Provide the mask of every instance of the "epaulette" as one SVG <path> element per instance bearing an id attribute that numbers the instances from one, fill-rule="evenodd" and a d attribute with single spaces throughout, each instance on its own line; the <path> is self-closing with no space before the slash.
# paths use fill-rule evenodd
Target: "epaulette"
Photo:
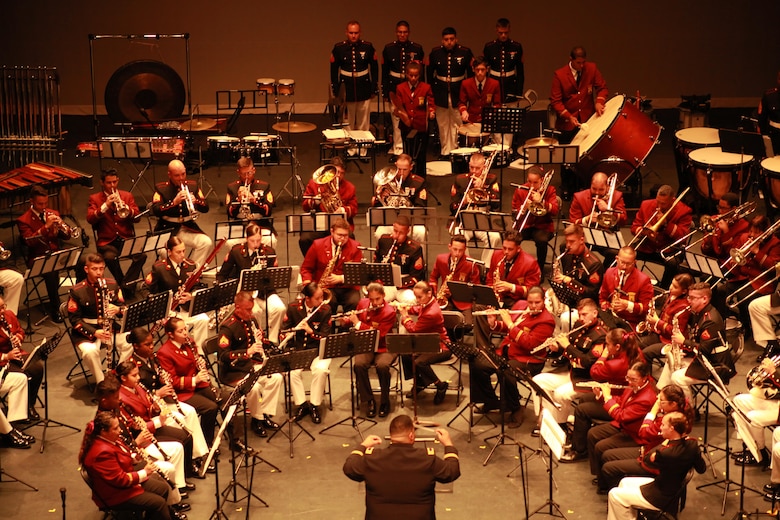
<path id="1" fill-rule="evenodd" d="M 430 456 L 435 456 L 435 449 L 432 447 L 427 447 L 427 455 Z"/>

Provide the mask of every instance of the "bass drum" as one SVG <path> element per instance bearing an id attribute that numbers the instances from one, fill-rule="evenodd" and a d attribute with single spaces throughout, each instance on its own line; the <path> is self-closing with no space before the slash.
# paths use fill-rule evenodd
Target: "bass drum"
<path id="1" fill-rule="evenodd" d="M 741 191 L 742 180 L 747 178 L 749 163 L 753 160 L 753 156 L 725 152 L 719 147 L 707 147 L 694 150 L 690 153 L 689 158 L 693 175 L 693 184 L 699 194 L 705 199 L 719 200 L 725 193 Z"/>
<path id="2" fill-rule="evenodd" d="M 765 190 L 766 201 L 768 206 L 775 210 L 780 208 L 780 155 L 775 157 L 767 158 L 761 161 L 762 180 Z"/>
<path id="3" fill-rule="evenodd" d="M 618 173 L 618 184 L 623 184 L 644 161 L 658 141 L 662 127 L 626 100 L 625 95 L 617 95 L 606 103 L 603 115 L 594 114 L 575 136 L 570 144 L 579 146 L 579 162 L 574 169 L 583 182 L 589 185 L 592 174 L 599 171 L 608 174 Z"/>

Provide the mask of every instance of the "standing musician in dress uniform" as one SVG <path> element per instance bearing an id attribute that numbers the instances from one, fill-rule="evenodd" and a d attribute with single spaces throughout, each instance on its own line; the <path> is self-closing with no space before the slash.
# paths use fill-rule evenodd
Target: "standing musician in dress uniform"
<path id="1" fill-rule="evenodd" d="M 194 344 L 187 331 L 186 323 L 181 318 L 171 317 L 164 326 L 167 336 L 167 340 L 160 348 L 157 353 L 158 364 L 171 376 L 171 383 L 180 401 L 188 404 L 196 409 L 200 417 L 201 427 L 207 444 L 211 446 L 214 441 L 216 419 L 219 408 L 216 394 L 211 385 L 206 361 L 199 353 L 199 348 Z"/>
<path id="2" fill-rule="evenodd" d="M 366 519 L 387 520 L 401 517 L 407 519 L 435 519 L 435 482 L 445 483 L 455 481 L 460 475 L 458 452 L 446 430 L 439 428 L 435 429 L 436 439 L 445 447 L 445 455 L 439 459 L 432 447 L 425 450 L 415 448 L 415 426 L 411 418 L 405 415 L 399 415 L 392 420 L 389 429 L 391 445 L 386 449 L 376 449 L 383 442 L 379 436 L 370 435 L 348 457 L 343 467 L 344 474 L 352 480 L 366 483 Z"/>
<path id="3" fill-rule="evenodd" d="M 555 324 L 553 316 L 544 308 L 544 291 L 537 285 L 528 290 L 527 301 L 518 301 L 511 309 L 524 312 L 520 314 L 511 314 L 507 308 L 499 310 L 499 316 L 488 316 L 489 327 L 495 332 L 506 333 L 505 338 L 495 353 L 507 359 L 512 368 L 534 375 L 538 374 L 543 370 L 547 354 L 546 349 L 532 354 L 533 350 L 553 335 Z M 492 385 L 490 375 L 496 372 L 496 368 L 484 357 L 479 356 L 470 366 L 473 393 L 472 402 L 483 402 L 482 413 L 501 408 Z M 511 413 L 509 427 L 514 428 L 519 427 L 523 420 L 523 412 L 520 403 L 520 396 L 517 387 L 517 377 L 509 371 L 504 371 L 504 387 L 500 391 L 506 395 L 506 410 Z M 487 344 L 484 348 L 492 348 L 492 344 Z"/>
<path id="4" fill-rule="evenodd" d="M 276 249 L 277 237 L 271 216 L 275 201 L 269 182 L 255 178 L 256 169 L 251 157 L 241 157 L 237 162 L 237 171 L 238 179 L 228 184 L 225 204 L 227 209 L 227 214 L 230 219 L 238 219 L 251 221 L 261 227 L 263 243 Z"/>
<path id="5" fill-rule="evenodd" d="M 156 185 L 153 199 L 152 212 L 159 219 L 155 231 L 171 230 L 172 234 L 179 237 L 186 247 L 192 248 L 191 257 L 193 261 L 199 265 L 203 265 L 213 247 L 213 241 L 201 230 L 196 221 L 200 213 L 205 213 L 209 211 L 208 203 L 198 185 L 196 181 L 188 181 L 185 164 L 178 160 L 172 160 L 168 165 L 168 181 Z"/>
<path id="6" fill-rule="evenodd" d="M 325 167 L 326 171 L 333 167 L 335 175 L 333 181 L 324 184 L 316 182 L 315 178 L 311 179 L 307 185 L 303 194 L 302 205 L 303 210 L 309 212 L 342 213 L 349 224 L 350 233 L 354 236 L 354 218 L 358 210 L 356 191 L 354 184 L 345 179 L 345 167 L 343 159 L 335 156 L 330 162 L 329 166 Z M 304 257 L 314 240 L 327 236 L 327 232 L 314 231 L 300 233 L 299 246 Z M 339 205 L 335 209 L 325 204 L 325 198 L 333 201 L 333 205 Z"/>
<path id="7" fill-rule="evenodd" d="M 428 122 L 436 117 L 435 105 L 431 85 L 420 80 L 422 76 L 422 65 L 416 61 L 408 64 L 406 75 L 407 80 L 397 85 L 394 93 L 390 94 L 393 105 L 393 117 L 399 121 L 399 131 L 403 140 L 403 151 L 414 158 L 413 163 L 415 173 L 423 177 L 427 176 Z"/>
<path id="8" fill-rule="evenodd" d="M 156 294 L 168 291 L 173 291 L 174 295 L 181 289 L 192 274 L 198 270 L 198 265 L 192 260 L 185 257 L 185 244 L 179 236 L 172 236 L 166 244 L 167 258 L 159 260 L 153 265 L 152 269 L 144 280 L 151 294 Z M 189 292 L 182 292 L 178 307 L 174 310 L 179 318 L 184 319 L 188 327 L 192 327 L 193 338 L 199 352 L 207 338 L 209 318 L 205 313 L 190 315 L 189 309 L 193 294 Z"/>
<path id="9" fill-rule="evenodd" d="M 31 207 L 17 219 L 17 225 L 21 236 L 28 248 L 28 268 L 32 265 L 33 259 L 62 249 L 62 241 L 71 238 L 77 228 L 72 228 L 64 224 L 58 211 L 48 208 L 48 194 L 41 186 L 34 186 L 30 192 Z M 60 302 L 59 297 L 59 272 L 51 272 L 43 275 L 44 281 L 49 302 L 49 314 L 56 323 L 62 323 L 63 319 L 59 311 Z"/>
<path id="10" fill-rule="evenodd" d="M 411 172 L 413 163 L 411 156 L 405 153 L 397 156 L 395 167 L 396 174 L 389 185 L 379 178 L 384 169 L 377 173 L 374 178 L 375 192 L 371 203 L 373 207 L 426 207 L 428 194 L 425 178 Z M 418 242 L 424 243 L 426 235 L 426 226 L 422 224 L 412 226 L 412 238 Z M 385 234 L 392 232 L 392 226 L 377 226 L 374 235 L 378 239 Z"/>
<path id="11" fill-rule="evenodd" d="M 378 65 L 376 52 L 372 44 L 361 39 L 360 24 L 354 20 L 347 23 L 346 30 L 347 39 L 335 44 L 331 53 L 330 62 L 330 71 L 331 89 L 334 97 L 339 98 L 340 89 L 344 88 L 344 97 L 346 104 L 345 122 L 351 130 L 369 130 L 370 100 L 378 91 Z M 361 154 L 366 152 L 366 148 L 361 148 Z"/>
<path id="12" fill-rule="evenodd" d="M 458 106 L 462 123 L 482 123 L 482 108 L 487 107 L 501 108 L 501 100 L 500 87 L 498 81 L 488 76 L 488 66 L 484 56 L 478 56 L 472 62 L 473 77 L 465 80 L 461 83 Z"/>
<path id="13" fill-rule="evenodd" d="M 363 353 L 354 356 L 354 372 L 359 396 L 361 400 L 367 404 L 367 417 L 372 418 L 377 415 L 377 408 L 369 378 L 369 369 L 372 363 L 375 365 L 380 387 L 380 394 L 379 417 L 385 417 L 389 414 L 390 408 L 389 394 L 391 377 L 390 372 L 390 366 L 395 360 L 397 355 L 387 351 L 386 344 L 386 336 L 393 328 L 397 322 L 395 308 L 389 305 L 385 297 L 385 288 L 379 283 L 370 283 L 367 287 L 367 297 L 360 300 L 355 314 L 348 315 L 355 330 L 364 330 L 375 329 L 379 331 L 379 342 L 376 352 Z"/>
<path id="14" fill-rule="evenodd" d="M 258 224 L 250 223 L 245 229 L 246 239 L 245 243 L 234 245 L 227 255 L 216 277 L 218 283 L 240 278 L 242 270 L 261 269 L 267 267 L 278 267 L 278 261 L 274 249 L 262 243 L 263 231 Z M 266 321 L 266 307 L 268 315 L 268 338 L 273 343 L 278 343 L 278 338 L 286 307 L 276 291 L 272 290 L 267 293 L 258 293 L 254 300 L 253 314 L 257 322 L 264 325 Z M 268 265 L 269 257 L 274 257 L 273 265 Z"/>
<path id="15" fill-rule="evenodd" d="M 640 245 L 636 247 L 637 257 L 641 260 L 648 260 L 665 265 L 663 276 L 659 283 L 660 287 L 669 287 L 674 276 L 677 272 L 678 264 L 676 259 L 666 260 L 660 255 L 660 251 L 684 236 L 689 232 L 692 222 L 692 209 L 681 201 L 675 202 L 675 190 L 670 185 L 664 185 L 659 188 L 655 199 L 643 200 L 631 226 L 631 233 L 641 241 Z M 652 229 L 664 215 L 666 217 L 656 231 Z"/>
<path id="16" fill-rule="evenodd" d="M 499 82 L 500 99 L 505 103 L 511 102 L 523 96 L 524 90 L 524 74 L 523 51 L 522 45 L 509 37 L 510 27 L 510 21 L 505 18 L 499 18 L 496 24 L 497 39 L 485 44 L 483 53 L 489 69 L 490 76 Z M 505 134 L 502 143 L 512 149 L 513 134 Z"/>
<path id="17" fill-rule="evenodd" d="M 110 352 L 114 339 L 114 332 L 119 329 L 119 323 L 115 324 L 113 317 L 120 313 L 120 305 L 124 305 L 124 298 L 121 290 L 114 280 L 103 278 L 106 265 L 101 255 L 94 253 L 87 255 L 85 266 L 87 278 L 72 288 L 67 305 L 69 320 L 73 328 L 73 335 L 83 360 L 94 376 L 97 383 L 104 379 L 101 356 L 101 342 Z M 109 327 L 107 329 L 103 320 L 108 320 Z"/>
<path id="18" fill-rule="evenodd" d="M 136 283 L 142 276 L 142 270 L 147 258 L 146 253 L 137 253 L 132 256 L 132 262 L 125 274 L 122 270 L 118 258 L 121 253 L 124 240 L 135 238 L 134 222 L 138 219 L 139 209 L 131 192 L 118 189 L 119 177 L 115 169 L 101 171 L 102 192 L 94 194 L 89 197 L 87 213 L 87 220 L 96 232 L 97 238 L 96 242 L 97 250 L 104 258 L 106 265 L 123 291 L 125 297 L 129 300 L 134 296 Z"/>
<path id="19" fill-rule="evenodd" d="M 423 47 L 419 44 L 410 40 L 410 24 L 405 20 L 399 20 L 395 26 L 396 40 L 385 45 L 382 54 L 382 91 L 384 99 L 389 100 L 391 93 L 396 93 L 397 86 L 407 80 L 407 67 L 410 62 L 422 63 L 425 58 Z M 401 131 L 399 127 L 399 118 L 396 114 L 391 112 L 391 119 L 393 127 L 392 153 L 397 157 L 403 153 L 403 147 Z M 422 70 L 418 68 L 418 79 L 425 76 Z M 427 133 L 427 125 L 424 133 Z"/>
<path id="20" fill-rule="evenodd" d="M 616 318 L 624 320 L 634 329 L 646 315 L 653 298 L 653 287 L 649 277 L 636 268 L 636 253 L 631 246 L 625 246 L 618 251 L 617 265 L 606 270 L 599 294 L 600 308 L 605 311 L 610 311 Z"/>
<path id="21" fill-rule="evenodd" d="M 780 71 L 778 71 L 776 79 L 778 85 L 766 91 L 765 91 L 758 107 L 758 112 L 759 128 L 762 135 L 767 135 L 771 137 L 774 153 L 777 154 L 780 149 Z"/>
<path id="22" fill-rule="evenodd" d="M 559 209 L 555 187 L 550 184 L 544 189 L 544 180 L 546 176 L 541 167 L 533 166 L 526 173 L 527 182 L 515 189 L 512 201 L 512 210 L 516 217 L 516 224 L 515 229 L 519 229 L 521 223 L 526 222 L 519 232 L 524 240 L 533 240 L 536 246 L 537 263 L 543 273 L 546 258 L 548 245 L 554 234 L 555 226 L 552 218 L 558 215 Z M 522 214 L 516 215 L 522 209 L 524 210 Z M 546 174 L 551 176 L 552 172 Z"/>
<path id="23" fill-rule="evenodd" d="M 555 129 L 561 132 L 559 139 L 560 144 L 569 144 L 580 128 L 581 124 L 586 122 L 595 113 L 603 115 L 608 94 L 606 83 L 595 63 L 586 61 L 586 50 L 580 46 L 576 46 L 571 50 L 569 64 L 554 71 L 550 95 L 550 103 L 557 115 Z M 567 169 L 562 175 L 562 188 L 564 200 L 568 200 L 577 188 L 577 180 L 573 172 Z"/>
<path id="24" fill-rule="evenodd" d="M 720 264 L 730 258 L 729 253 L 730 249 L 735 247 L 735 239 L 744 233 L 749 231 L 750 223 L 748 219 L 740 217 L 733 221 L 729 219 L 722 219 L 717 221 L 716 226 L 713 233 L 705 238 L 701 244 L 701 249 L 703 254 L 716 257 Z M 730 192 L 723 195 L 717 205 L 718 215 L 712 218 L 716 218 L 721 215 L 725 215 L 739 206 L 739 195 Z"/>
<path id="25" fill-rule="evenodd" d="M 331 307 L 325 299 L 323 288 L 317 282 L 309 282 L 301 290 L 302 300 L 291 303 L 288 307 L 285 322 L 289 329 L 293 329 L 287 334 L 294 334 L 293 343 L 295 350 L 302 350 L 319 348 L 320 340 L 331 333 Z M 299 422 L 305 415 L 311 415 L 312 421 L 316 424 L 322 423 L 319 409 L 324 395 L 331 359 L 321 359 L 317 356 L 313 361 L 310 367 L 311 371 L 311 382 L 309 398 L 307 402 L 301 369 L 293 370 L 290 374 L 290 385 L 294 403 L 297 407 L 294 419 Z"/>
<path id="26" fill-rule="evenodd" d="M 452 150 L 458 147 L 457 136 L 457 131 L 462 119 L 457 105 L 460 99 L 460 90 L 463 80 L 474 75 L 471 67 L 473 56 L 472 52 L 469 48 L 459 44 L 456 31 L 453 27 L 445 27 L 442 31 L 442 45 L 434 48 L 429 55 L 427 71 L 428 83 L 432 86 L 436 108 L 436 117 L 439 133 L 439 138 L 441 149 L 441 155 L 448 156 Z"/>
<path id="27" fill-rule="evenodd" d="M 374 262 L 379 263 L 386 263 L 399 265 L 401 269 L 401 285 L 397 287 L 385 287 L 387 301 L 397 301 L 413 304 L 416 300 L 411 289 L 418 281 L 424 280 L 425 274 L 425 262 L 423 256 L 423 248 L 419 243 L 408 237 L 411 226 L 409 218 L 404 215 L 399 215 L 393 224 L 392 232 L 379 239 L 375 253 Z"/>
<path id="28" fill-rule="evenodd" d="M 360 262 L 362 258 L 358 241 L 349 237 L 349 225 L 345 219 L 336 219 L 331 226 L 331 236 L 315 240 L 302 262 L 300 270 L 302 284 L 306 285 L 313 281 L 318 282 L 322 288 L 327 288 L 332 294 L 332 303 L 334 307 L 341 305 L 344 311 L 349 311 L 355 309 L 360 299 L 359 286 L 344 285 L 344 262 Z"/>
<path id="29" fill-rule="evenodd" d="M 24 376 L 28 392 L 28 405 L 27 417 L 28 421 L 38 421 L 40 417 L 35 408 L 38 393 L 43 379 L 44 365 L 43 361 L 39 356 L 30 361 L 26 369 L 22 371 L 23 365 L 26 361 L 28 354 L 21 349 L 25 334 L 24 330 L 21 326 L 15 313 L 6 307 L 4 298 L 0 296 L 0 367 L 4 367 L 10 373 L 19 373 Z"/>
<path id="30" fill-rule="evenodd" d="M 227 385 L 234 386 L 253 370 L 260 369 L 264 353 L 266 342 L 252 312 L 254 300 L 250 292 L 238 292 L 234 298 L 235 310 L 233 314 L 219 329 L 220 366 L 220 380 Z M 252 431 L 260 437 L 267 437 L 267 429 L 277 429 L 279 426 L 272 418 L 276 411 L 281 394 L 283 379 L 279 372 L 268 376 L 260 377 L 246 396 L 247 406 L 250 410 Z"/>
<path id="31" fill-rule="evenodd" d="M 429 283 L 437 297 L 437 301 L 442 309 L 457 310 L 464 314 L 466 323 L 472 323 L 471 302 L 462 302 L 453 300 L 447 282 L 452 281 L 479 284 L 481 275 L 477 262 L 470 258 L 467 254 L 466 238 L 462 235 L 455 235 L 450 238 L 448 247 L 449 253 L 442 253 L 437 256 L 429 278 Z"/>

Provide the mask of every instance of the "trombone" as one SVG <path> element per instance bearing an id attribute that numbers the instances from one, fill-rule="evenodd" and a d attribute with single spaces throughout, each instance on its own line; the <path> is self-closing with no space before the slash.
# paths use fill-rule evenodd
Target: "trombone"
<path id="1" fill-rule="evenodd" d="M 726 297 L 726 304 L 730 309 L 735 310 L 741 305 L 761 293 L 769 285 L 780 281 L 780 263 L 770 267 L 758 275 L 748 281 Z M 752 286 L 753 283 L 757 282 L 772 272 L 775 271 L 775 276 L 767 280 L 758 288 L 753 290 L 746 295 L 740 298 L 738 297 L 741 292 Z"/>
<path id="2" fill-rule="evenodd" d="M 712 286 L 713 289 L 727 278 L 730 273 L 737 267 L 745 264 L 752 248 L 756 245 L 761 243 L 768 237 L 775 233 L 780 227 L 780 220 L 778 220 L 758 236 L 749 240 L 739 248 L 732 248 L 729 252 L 729 259 L 727 259 L 720 265 L 721 271 L 730 261 L 732 264 L 719 280 Z M 754 278 L 751 282 L 757 278 L 760 278 L 769 272 L 767 271 Z"/>
<path id="3" fill-rule="evenodd" d="M 545 174 L 542 180 L 541 186 L 538 192 L 541 196 L 541 200 L 538 202 L 532 200 L 532 194 L 538 191 L 533 188 L 529 188 L 526 198 L 521 206 L 518 210 L 515 220 L 514 227 L 520 233 L 524 229 L 530 215 L 540 217 L 547 214 L 547 210 L 544 203 L 544 197 L 551 181 L 554 171 L 552 168 L 550 171 Z M 519 221 L 523 218 L 522 222 Z"/>
<path id="4" fill-rule="evenodd" d="M 654 237 L 658 232 L 661 226 L 672 212 L 676 206 L 684 197 L 690 189 L 688 186 L 674 201 L 668 210 L 660 216 L 654 224 L 650 225 L 645 223 L 638 233 L 634 236 L 628 245 L 633 246 L 635 250 L 640 248 L 649 235 L 648 233 L 642 233 L 642 231 L 650 231 Z M 653 214 L 648 222 L 652 221 L 661 211 L 657 208 L 654 214 Z M 641 237 L 636 245 L 634 245 L 634 241 L 641 236 Z"/>
<path id="5" fill-rule="evenodd" d="M 607 208 L 603 211 L 597 211 L 599 197 L 594 197 L 592 209 L 588 219 L 588 227 L 592 227 L 595 219 L 596 225 L 605 228 L 612 228 L 616 226 L 618 221 L 618 212 L 612 208 L 617 184 L 617 173 L 613 173 L 608 180 Z"/>

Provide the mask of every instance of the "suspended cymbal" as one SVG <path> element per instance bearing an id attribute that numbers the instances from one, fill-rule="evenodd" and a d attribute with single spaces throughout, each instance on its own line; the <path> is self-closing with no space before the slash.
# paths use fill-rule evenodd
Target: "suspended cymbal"
<path id="1" fill-rule="evenodd" d="M 546 137 L 542 136 L 542 137 L 531 138 L 525 141 L 524 145 L 519 149 L 530 147 L 542 147 L 558 145 L 558 140 L 554 138 L 550 137 Z"/>
<path id="2" fill-rule="evenodd" d="M 280 122 L 273 125 L 272 126 L 273 129 L 280 132 L 291 133 L 304 133 L 312 131 L 318 127 L 315 124 L 307 122 Z"/>
<path id="3" fill-rule="evenodd" d="M 207 130 L 212 128 L 216 126 L 216 120 L 211 118 L 197 118 L 190 121 L 189 120 L 181 123 L 181 129 L 187 131 L 196 131 Z"/>
<path id="4" fill-rule="evenodd" d="M 170 66 L 158 61 L 139 60 L 124 65 L 117 69 L 108 81 L 105 90 L 105 104 L 108 115 L 115 122 L 138 122 L 159 121 L 176 118 L 182 115 L 186 97 L 184 85 L 181 78 Z"/>

